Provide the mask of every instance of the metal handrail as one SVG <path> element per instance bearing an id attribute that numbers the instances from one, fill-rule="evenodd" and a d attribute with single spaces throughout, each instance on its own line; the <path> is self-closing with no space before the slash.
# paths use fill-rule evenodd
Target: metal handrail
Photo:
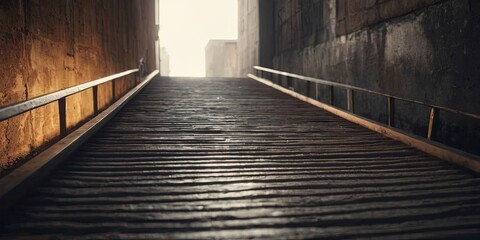
<path id="1" fill-rule="evenodd" d="M 0 108 L 0 121 L 5 120 L 53 102 L 58 101 L 59 103 L 60 122 L 61 134 L 66 133 L 66 97 L 70 96 L 93 87 L 94 111 L 95 115 L 98 114 L 98 100 L 97 86 L 112 81 L 112 89 L 113 99 L 115 99 L 115 82 L 114 80 L 131 74 L 139 71 L 139 69 L 132 69 L 119 73 L 115 74 L 95 80 L 51 93 L 13 104 Z"/>
<path id="2" fill-rule="evenodd" d="M 353 90 L 357 91 L 376 95 L 386 97 L 388 98 L 388 126 L 393 126 L 394 100 L 398 100 L 425 106 L 431 108 L 427 137 L 430 141 L 432 137 L 433 128 L 437 125 L 438 117 L 438 113 L 440 110 L 456 114 L 459 114 L 468 117 L 480 120 L 480 115 L 466 112 L 446 107 L 410 99 L 408 99 L 392 95 L 371 90 L 346 84 L 339 83 L 321 79 L 310 77 L 300 75 L 276 70 L 268 68 L 257 66 L 253 68 L 259 71 L 259 77 L 263 78 L 262 72 L 268 72 L 274 74 L 281 75 L 285 76 L 289 78 L 293 78 L 309 82 L 326 85 L 331 87 L 331 91 L 333 91 L 333 87 L 338 87 L 343 88 L 347 90 L 347 107 L 349 111 L 353 112 Z M 333 97 L 330 100 L 330 105 L 333 105 Z"/>
<path id="3" fill-rule="evenodd" d="M 461 111 L 442 106 L 427 103 L 415 100 L 408 99 L 392 95 L 371 90 L 367 89 L 346 84 L 339 83 L 321 79 L 314 78 L 286 72 L 276 70 L 258 66 L 253 67 L 258 70 L 272 73 L 285 76 L 316 83 L 319 83 L 324 85 L 340 87 L 344 88 L 363 92 L 382 96 L 391 98 L 403 101 L 417 104 L 429 107 L 432 107 L 441 110 L 453 113 L 458 114 L 477 119 L 480 119 L 480 114 L 474 114 Z"/>

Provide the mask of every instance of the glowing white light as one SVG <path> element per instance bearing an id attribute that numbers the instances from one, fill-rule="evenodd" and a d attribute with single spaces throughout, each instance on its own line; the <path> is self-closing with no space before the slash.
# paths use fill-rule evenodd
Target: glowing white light
<path id="1" fill-rule="evenodd" d="M 201 77 L 205 76 L 205 47 L 210 39 L 237 39 L 237 0 L 160 0 L 160 45 L 166 47 L 170 57 L 170 76 L 197 76 Z"/>

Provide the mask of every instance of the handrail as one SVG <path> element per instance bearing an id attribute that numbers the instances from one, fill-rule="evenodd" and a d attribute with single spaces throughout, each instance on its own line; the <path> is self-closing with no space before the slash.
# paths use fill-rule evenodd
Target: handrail
<path id="1" fill-rule="evenodd" d="M 350 90 L 354 90 L 363 92 L 382 96 L 403 101 L 417 104 L 449 112 L 462 115 L 476 119 L 480 119 L 480 114 L 475 114 L 469 113 L 454 109 L 442 106 L 427 103 L 415 100 L 408 99 L 392 95 L 371 90 L 346 84 L 339 83 L 321 79 L 314 78 L 286 72 L 276 70 L 258 66 L 254 66 L 254 69 L 271 73 L 285 76 L 295 78 L 301 80 L 317 83 L 330 86 L 341 87 Z"/>
<path id="2" fill-rule="evenodd" d="M 307 98 L 310 93 L 310 82 L 318 84 L 321 84 L 330 86 L 330 105 L 333 105 L 333 87 L 340 87 L 347 90 L 347 108 L 349 112 L 354 112 L 353 90 L 385 97 L 388 97 L 388 127 L 394 127 L 394 104 L 395 100 L 398 100 L 425 106 L 431 108 L 430 112 L 429 123 L 427 133 L 427 140 L 432 140 L 434 131 L 438 124 L 438 116 L 440 110 L 480 120 L 480 115 L 478 114 L 469 113 L 454 109 L 442 106 L 427 103 L 415 100 L 408 99 L 359 87 L 354 86 L 311 77 L 285 72 L 259 66 L 253 66 L 258 72 L 260 78 L 263 78 L 263 72 L 268 72 L 273 74 L 282 75 L 287 77 L 287 85 L 290 85 L 290 78 L 294 78 L 300 80 L 307 81 Z M 318 91 L 317 87 L 316 91 Z"/>
<path id="3" fill-rule="evenodd" d="M 16 168 L 4 176 L 0 178 L 0 216 L 5 213 L 20 199 L 27 194 L 30 189 L 37 186 L 42 181 L 62 162 L 66 159 L 86 141 L 117 114 L 121 109 L 143 89 L 150 83 L 159 72 L 158 70 L 154 70 L 149 74 L 141 79 L 142 81 L 97 115 L 93 117 L 77 129 L 73 131 L 59 141 L 39 153 L 28 161 Z"/>
<path id="4" fill-rule="evenodd" d="M 5 120 L 34 109 L 65 98 L 71 95 L 81 92 L 85 90 L 116 79 L 139 71 L 138 69 L 132 69 L 126 71 L 105 77 L 72 87 L 44 95 L 31 99 L 27 100 L 0 108 L 0 121 Z"/>
<path id="5" fill-rule="evenodd" d="M 347 111 L 336 107 L 331 104 L 321 102 L 308 96 L 311 94 L 302 95 L 304 93 L 295 92 L 296 89 L 286 88 L 292 84 L 289 78 L 288 80 L 287 87 L 282 86 L 284 84 L 274 82 L 262 77 L 259 77 L 253 74 L 248 74 L 248 77 L 300 100 L 322 109 L 335 115 L 362 126 L 390 138 L 404 143 L 419 150 L 439 158 L 468 168 L 476 172 L 480 173 L 480 156 L 442 144 L 431 139 L 431 132 L 433 127 L 431 123 L 436 114 L 430 116 L 429 131 L 429 137 L 426 139 L 391 126 L 390 121 L 388 126 L 380 122 L 357 115 L 354 113 L 353 108 Z M 393 110 L 390 105 L 391 101 L 389 99 L 389 117 Z M 318 94 L 318 88 L 316 88 L 316 94 Z M 318 95 L 315 96 L 318 100 Z M 350 95 L 351 100 L 353 95 Z"/>

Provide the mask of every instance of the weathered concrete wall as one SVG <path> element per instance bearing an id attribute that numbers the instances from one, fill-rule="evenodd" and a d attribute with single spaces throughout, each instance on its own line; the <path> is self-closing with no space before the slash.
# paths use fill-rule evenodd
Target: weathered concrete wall
<path id="1" fill-rule="evenodd" d="M 210 40 L 206 46 L 205 51 L 206 77 L 236 77 L 238 72 L 237 55 L 237 41 L 233 40 Z"/>
<path id="2" fill-rule="evenodd" d="M 170 56 L 166 48 L 165 47 L 161 47 L 160 50 L 160 72 L 161 70 L 160 75 L 163 76 L 170 76 Z"/>
<path id="3" fill-rule="evenodd" d="M 342 35 L 347 34 L 368 26 L 384 21 L 420 10 L 442 1 L 443 0 L 406 0 L 402 1 L 394 0 L 371 0 L 367 1 L 361 0 L 335 0 L 336 8 L 336 31 L 338 35 Z"/>
<path id="4" fill-rule="evenodd" d="M 480 69 L 476 65 L 480 59 L 480 2 L 465 0 L 414 0 L 406 1 L 384 0 L 297 0 L 287 1 L 275 0 L 275 47 L 274 68 L 304 75 L 340 82 L 402 97 L 453 108 L 473 113 L 480 114 Z M 436 134 L 439 141 L 473 152 L 480 153 L 480 123 L 475 120 L 453 117 L 449 114 L 441 113 L 440 123 L 441 128 Z M 427 131 L 429 109 L 398 102 L 395 117 L 396 127 L 424 136 Z M 355 112 L 386 123 L 386 100 L 358 93 L 355 97 Z M 334 93 L 334 105 L 346 108 L 345 92 L 336 89 Z M 329 97 L 329 90 L 321 89 L 321 100 L 326 101 Z M 298 83 L 296 88 L 304 92 L 305 86 Z"/>
<path id="5" fill-rule="evenodd" d="M 146 57 L 149 70 L 155 69 L 154 41 L 157 34 L 154 30 L 154 1 L 133 1 L 53 0 L 49 1 L 31 0 L 0 0 L 0 54 L 2 58 L 0 65 L 0 107 L 69 87 L 118 72 L 137 67 L 140 57 Z M 0 123 L 0 165 L 3 170 L 11 166 L 19 159 L 25 158 L 56 138 L 59 134 L 58 106 L 54 103 Z M 81 93 L 67 98 L 67 124 L 70 129 L 93 115 L 92 89 Z M 112 101 L 111 83 L 99 87 L 99 107 L 104 108 Z M 134 85 L 132 77 L 117 81 L 116 93 L 118 97 Z"/>
<path id="6" fill-rule="evenodd" d="M 258 0 L 238 0 L 238 42 L 237 49 L 239 58 L 238 59 L 238 76 L 242 77 L 246 77 L 248 73 L 252 73 L 252 67 L 259 64 L 259 5 Z"/>

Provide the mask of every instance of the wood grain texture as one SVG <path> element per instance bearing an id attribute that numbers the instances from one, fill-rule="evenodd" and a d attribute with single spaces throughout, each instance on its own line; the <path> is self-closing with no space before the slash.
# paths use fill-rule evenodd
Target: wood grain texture
<path id="1" fill-rule="evenodd" d="M 392 239 L 473 237 L 480 234 L 480 180 L 477 174 L 434 158 L 419 151 L 251 80 L 241 79 L 192 79 L 166 78 L 154 81 L 93 137 L 52 174 L 50 178 L 28 196 L 7 216 L 3 216 L 0 230 L 2 238 L 23 237 L 73 239 L 208 239 L 216 238 L 233 239 L 258 238 L 283 239 L 346 239 Z"/>

